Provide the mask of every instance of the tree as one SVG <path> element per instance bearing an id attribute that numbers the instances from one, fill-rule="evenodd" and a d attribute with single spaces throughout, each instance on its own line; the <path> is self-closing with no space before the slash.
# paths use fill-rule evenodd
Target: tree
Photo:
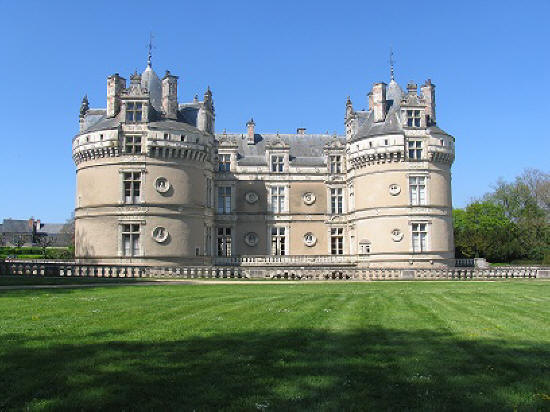
<path id="1" fill-rule="evenodd" d="M 75 223 L 74 212 L 73 212 L 62 228 L 59 234 L 63 234 L 64 240 L 64 242 L 66 242 L 68 247 L 74 247 L 75 239 Z"/>
<path id="2" fill-rule="evenodd" d="M 23 236 L 21 235 L 15 235 L 12 240 L 13 241 L 12 243 L 14 244 L 16 248 L 20 248 L 25 244 L 25 240 Z"/>
<path id="3" fill-rule="evenodd" d="M 488 201 L 482 202 L 473 202 L 464 209 L 454 209 L 453 214 L 456 254 L 463 257 L 484 257 L 492 261 L 506 261 L 514 257 L 517 253 L 516 226 L 506 214 L 503 207 Z"/>
<path id="4" fill-rule="evenodd" d="M 48 247 L 50 247 L 53 243 L 53 239 L 50 237 L 46 235 L 41 235 L 37 237 L 37 242 L 36 242 L 42 250 L 42 254 L 44 259 L 46 258 L 46 251 Z"/>
<path id="5" fill-rule="evenodd" d="M 518 257 L 534 260 L 541 260 L 550 249 L 550 174 L 534 169 L 527 169 L 511 183 L 500 180 L 494 191 L 485 195 L 484 200 L 502 206 L 506 214 L 517 226 Z"/>

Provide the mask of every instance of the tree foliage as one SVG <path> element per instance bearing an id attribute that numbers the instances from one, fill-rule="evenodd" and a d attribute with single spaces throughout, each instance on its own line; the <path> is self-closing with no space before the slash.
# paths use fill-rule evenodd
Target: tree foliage
<path id="1" fill-rule="evenodd" d="M 527 169 L 524 173 L 516 178 L 514 182 L 499 181 L 493 191 L 487 194 L 480 200 L 472 202 L 464 209 L 455 209 L 453 213 L 456 253 L 458 257 L 484 257 L 491 261 L 507 262 L 516 259 L 542 260 L 544 256 L 550 254 L 550 174 L 534 169 Z"/>

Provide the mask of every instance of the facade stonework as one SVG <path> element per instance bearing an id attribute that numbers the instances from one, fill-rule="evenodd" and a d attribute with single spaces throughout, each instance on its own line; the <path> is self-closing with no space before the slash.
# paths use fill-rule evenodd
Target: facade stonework
<path id="1" fill-rule="evenodd" d="M 107 78 L 107 109 L 91 109 L 85 96 L 80 111 L 80 132 L 73 138 L 73 158 L 77 166 L 75 224 L 76 258 L 79 263 L 123 264 L 153 266 L 205 266 L 248 265 L 256 261 L 285 262 L 307 266 L 321 262 L 354 267 L 415 267 L 448 266 L 455 262 L 452 224 L 451 167 L 454 160 L 454 138 L 439 128 L 435 121 L 435 87 L 429 79 L 420 89 L 410 82 L 404 92 L 393 78 L 388 84 L 376 83 L 369 94 L 369 110 L 356 111 L 348 97 L 345 110 L 345 135 L 307 134 L 305 129 L 298 129 L 296 134 L 259 133 L 252 118 L 239 133 L 215 133 L 215 114 L 212 93 L 209 88 L 200 101 L 196 95 L 192 102 L 179 103 L 177 99 L 177 78 L 169 72 L 160 80 L 149 63 L 142 74 L 134 73 L 128 82 L 117 73 Z"/>

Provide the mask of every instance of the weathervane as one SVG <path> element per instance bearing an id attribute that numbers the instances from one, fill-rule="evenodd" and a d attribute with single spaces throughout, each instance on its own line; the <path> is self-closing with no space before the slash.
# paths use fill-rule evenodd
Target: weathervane
<path id="1" fill-rule="evenodd" d="M 391 80 L 394 80 L 394 63 L 393 54 L 393 50 L 390 46 L 390 57 L 389 61 L 390 65 L 390 70 Z"/>
<path id="2" fill-rule="evenodd" d="M 150 31 L 150 35 L 148 47 L 148 59 L 147 63 L 148 67 L 151 67 L 152 63 L 151 64 L 152 54 L 153 45 L 152 42 L 153 36 L 151 32 Z"/>

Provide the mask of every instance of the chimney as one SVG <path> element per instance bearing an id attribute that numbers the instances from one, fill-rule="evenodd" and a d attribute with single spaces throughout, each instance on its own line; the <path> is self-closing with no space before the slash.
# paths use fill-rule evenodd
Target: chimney
<path id="1" fill-rule="evenodd" d="M 255 124 L 253 118 L 252 118 L 246 123 L 247 129 L 247 143 L 251 145 L 255 145 Z"/>
<path id="2" fill-rule="evenodd" d="M 436 116 L 435 105 L 436 107 L 435 98 L 435 84 L 432 83 L 430 78 L 421 86 L 421 92 L 423 97 L 425 101 L 426 107 L 425 111 L 427 118 L 427 123 L 428 125 L 432 124 L 436 124 Z"/>
<path id="3" fill-rule="evenodd" d="M 407 85 L 407 90 L 409 95 L 416 96 L 418 87 L 417 84 L 412 81 L 410 81 Z"/>
<path id="4" fill-rule="evenodd" d="M 306 131 L 306 128 L 297 128 L 297 134 L 302 135 L 304 135 Z"/>
<path id="5" fill-rule="evenodd" d="M 386 84 L 382 82 L 374 84 L 372 91 L 372 95 L 374 114 L 374 122 L 384 122 L 386 115 Z"/>
<path id="6" fill-rule="evenodd" d="M 369 110 L 373 110 L 374 108 L 373 93 L 371 92 L 373 91 L 369 92 L 367 96 L 368 96 L 368 106 Z"/>
<path id="7" fill-rule="evenodd" d="M 86 125 L 85 117 L 89 109 L 89 104 L 88 99 L 86 94 L 82 100 L 82 101 L 80 109 L 79 122 L 79 129 L 81 133 L 84 129 Z"/>
<path id="8" fill-rule="evenodd" d="M 121 104 L 121 98 L 120 98 L 122 90 L 126 85 L 126 80 L 119 76 L 118 72 L 113 75 L 108 77 L 107 82 L 107 117 L 115 117 L 119 113 Z"/>
<path id="9" fill-rule="evenodd" d="M 178 111 L 177 92 L 177 81 L 178 77 L 171 75 L 167 69 L 165 76 L 162 80 L 162 107 L 164 114 L 167 119 L 172 119 L 176 120 Z"/>

